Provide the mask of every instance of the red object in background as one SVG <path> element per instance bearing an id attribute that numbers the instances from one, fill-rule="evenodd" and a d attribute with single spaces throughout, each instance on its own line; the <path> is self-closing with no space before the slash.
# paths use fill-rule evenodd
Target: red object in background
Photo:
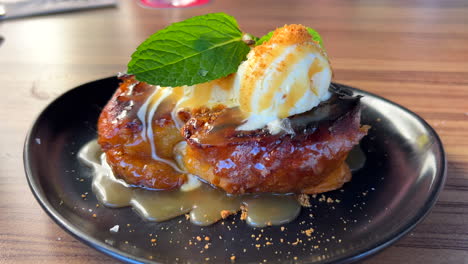
<path id="1" fill-rule="evenodd" d="M 142 6 L 152 8 L 175 8 L 188 7 L 192 7 L 204 5 L 209 3 L 212 0 L 140 0 L 139 2 Z"/>

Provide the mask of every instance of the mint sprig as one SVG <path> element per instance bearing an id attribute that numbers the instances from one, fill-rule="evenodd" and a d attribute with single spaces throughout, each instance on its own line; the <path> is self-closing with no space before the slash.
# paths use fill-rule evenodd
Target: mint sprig
<path id="1" fill-rule="evenodd" d="M 223 13 L 212 13 L 192 18 L 172 24 L 166 28 L 155 33 L 142 43 L 132 55 L 132 58 L 128 65 L 128 73 L 135 75 L 136 79 L 150 84 L 164 86 L 174 86 L 191 85 L 206 82 L 226 76 L 237 71 L 238 66 L 245 58 L 250 49 L 242 39 L 243 34 L 234 18 Z"/>
<path id="2" fill-rule="evenodd" d="M 307 30 L 311 36 L 313 41 L 318 42 L 320 46 L 324 49 L 323 42 L 322 38 L 321 37 L 317 31 L 311 28 L 307 27 Z M 256 41 L 256 45 L 260 45 L 267 41 L 271 39 L 272 36 L 274 31 L 271 31 Z"/>

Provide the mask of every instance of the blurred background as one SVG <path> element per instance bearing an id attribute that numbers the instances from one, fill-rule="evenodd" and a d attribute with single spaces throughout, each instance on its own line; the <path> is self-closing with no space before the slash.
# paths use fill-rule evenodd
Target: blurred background
<path id="1" fill-rule="evenodd" d="M 24 176 L 22 161 L 22 149 L 24 138 L 34 119 L 43 108 L 59 95 L 81 84 L 125 72 L 127 64 L 136 47 L 151 34 L 173 22 L 211 12 L 225 12 L 235 17 L 243 31 L 259 36 L 285 24 L 298 23 L 312 27 L 322 35 L 334 72 L 334 81 L 360 88 L 380 95 L 412 110 L 428 121 L 442 137 L 448 158 L 448 179 L 444 190 L 431 214 L 411 233 L 402 240 L 364 263 L 468 263 L 468 100 L 468 1 L 460 0 L 376 0 L 347 1 L 343 0 L 238 0 L 234 1 L 224 0 L 201 1 L 201 5 L 184 8 L 153 8 L 134 0 L 111 1 L 75 0 L 46 0 L 28 1 L 0 0 L 0 81 L 1 85 L 0 124 L 0 263 L 115 263 L 115 261 L 87 247 L 67 234 L 54 224 L 41 209 L 30 192 Z M 194 5 L 192 1 L 184 2 L 180 0 L 177 5 Z M 31 14 L 23 14 L 23 10 L 30 10 Z"/>

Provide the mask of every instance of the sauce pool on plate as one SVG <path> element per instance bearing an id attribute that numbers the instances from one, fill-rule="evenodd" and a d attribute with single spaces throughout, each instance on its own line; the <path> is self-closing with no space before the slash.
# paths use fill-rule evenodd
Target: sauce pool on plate
<path id="1" fill-rule="evenodd" d="M 83 146 L 78 155 L 79 159 L 85 164 L 93 169 L 92 189 L 100 203 L 111 208 L 118 208 L 131 206 L 141 217 L 148 221 L 163 222 L 185 214 L 194 225 L 207 226 L 233 214 L 242 213 L 241 219 L 246 220 L 247 224 L 254 227 L 263 227 L 271 225 L 281 225 L 292 221 L 297 218 L 301 210 L 301 205 L 296 194 L 274 194 L 270 193 L 235 195 L 230 195 L 219 189 L 199 180 L 196 176 L 190 175 L 188 181 L 178 189 L 162 191 L 145 189 L 128 185 L 122 180 L 116 178 L 106 160 L 105 155 L 95 139 Z M 348 164 L 352 170 L 356 170 L 364 165 L 365 158 L 360 148 L 355 148 L 348 159 Z"/>

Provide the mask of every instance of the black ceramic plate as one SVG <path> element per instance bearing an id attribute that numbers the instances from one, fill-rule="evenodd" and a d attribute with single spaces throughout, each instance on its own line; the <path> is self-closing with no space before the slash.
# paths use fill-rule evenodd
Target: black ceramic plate
<path id="1" fill-rule="evenodd" d="M 85 84 L 69 91 L 50 104 L 39 116 L 26 139 L 24 153 L 25 170 L 32 191 L 43 208 L 60 226 L 85 243 L 98 250 L 121 260 L 129 262 L 178 263 L 215 263 L 230 262 L 233 255 L 236 263 L 347 263 L 369 256 L 391 244 L 408 232 L 426 215 L 435 202 L 444 182 L 446 171 L 446 163 L 442 145 L 435 131 L 421 118 L 400 106 L 375 95 L 357 89 L 346 87 L 363 96 L 362 123 L 373 126 L 360 144 L 367 157 L 365 166 L 353 174 L 353 180 L 342 188 L 311 200 L 312 208 L 303 209 L 300 218 L 282 227 L 251 228 L 236 217 L 205 228 L 190 224 L 183 216 L 163 223 L 145 222 L 129 208 L 115 209 L 96 207 L 97 202 L 91 191 L 91 170 L 77 161 L 77 153 L 84 144 L 96 137 L 96 124 L 99 113 L 118 85 L 118 79 L 113 77 Z M 115 225 L 120 225 L 120 231 L 114 234 L 108 230 Z M 152 237 L 156 239 L 156 243 L 151 242 Z M 197 241 L 198 235 L 203 241 Z M 209 241 L 203 240 L 207 235 Z"/>

